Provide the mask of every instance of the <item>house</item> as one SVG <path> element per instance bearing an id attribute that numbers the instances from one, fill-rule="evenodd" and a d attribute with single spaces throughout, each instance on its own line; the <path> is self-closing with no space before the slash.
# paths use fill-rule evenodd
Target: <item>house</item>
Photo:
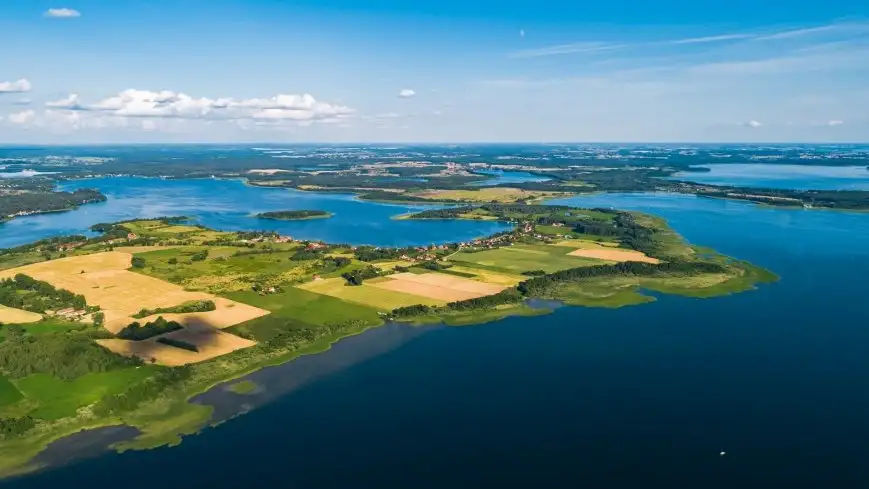
<path id="1" fill-rule="evenodd" d="M 558 222 L 552 224 L 553 227 L 563 227 L 564 225 L 564 223 Z"/>
<path id="2" fill-rule="evenodd" d="M 132 233 L 128 233 L 127 238 L 129 240 L 134 240 L 138 238 L 137 234 L 130 232 Z"/>

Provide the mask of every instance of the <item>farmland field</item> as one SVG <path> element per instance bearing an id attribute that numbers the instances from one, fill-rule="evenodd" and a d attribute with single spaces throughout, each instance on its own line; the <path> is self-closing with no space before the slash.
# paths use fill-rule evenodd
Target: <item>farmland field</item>
<path id="1" fill-rule="evenodd" d="M 32 312 L 0 305 L 0 324 L 20 324 L 33 323 L 41 320 L 43 315 Z"/>
<path id="2" fill-rule="evenodd" d="M 410 273 L 401 273 L 388 276 L 385 280 L 372 283 L 371 286 L 390 291 L 400 291 L 435 300 L 449 302 L 460 301 L 498 293 L 506 287 L 481 282 L 465 278 L 439 273 L 414 274 Z"/>
<path id="3" fill-rule="evenodd" d="M 535 270 L 542 270 L 548 273 L 573 268 L 608 263 L 597 259 L 577 257 L 568 255 L 576 249 L 566 247 L 550 245 L 515 245 L 496 249 L 474 252 L 460 252 L 453 256 L 450 260 L 461 265 L 472 268 L 479 267 L 487 270 L 511 273 L 520 273 Z"/>
<path id="4" fill-rule="evenodd" d="M 303 284 L 297 287 L 306 290 L 338 298 L 343 300 L 376 308 L 383 311 L 390 311 L 396 308 L 419 304 L 432 305 L 442 305 L 448 301 L 434 299 L 402 292 L 383 289 L 376 286 L 379 284 L 364 284 L 360 286 L 348 286 L 343 278 L 332 278 L 328 279 L 318 280 Z"/>

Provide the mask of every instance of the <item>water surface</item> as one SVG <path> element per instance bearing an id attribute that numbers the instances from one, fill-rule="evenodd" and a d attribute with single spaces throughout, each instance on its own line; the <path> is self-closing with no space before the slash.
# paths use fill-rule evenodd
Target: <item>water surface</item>
<path id="1" fill-rule="evenodd" d="M 529 172 L 515 171 L 491 170 L 474 170 L 474 173 L 492 176 L 492 178 L 467 184 L 473 186 L 489 186 L 505 184 L 531 182 L 541 182 L 551 180 L 551 178 L 536 175 Z"/>
<path id="2" fill-rule="evenodd" d="M 869 190 L 869 169 L 864 166 L 821 166 L 778 164 L 712 164 L 697 166 L 701 168 L 709 168 L 711 172 L 684 172 L 676 174 L 673 179 L 709 184 L 767 188 L 809 190 L 807 189 L 828 190 Z"/>
<path id="3" fill-rule="evenodd" d="M 214 229 L 231 231 L 252 230 L 270 230 L 299 239 L 317 239 L 333 243 L 364 244 L 383 246 L 425 245 L 453 241 L 462 241 L 508 229 L 507 224 L 496 222 L 449 220 L 433 221 L 393 220 L 395 216 L 438 206 L 396 205 L 360 201 L 354 195 L 345 194 L 305 192 L 296 190 L 254 187 L 237 180 L 203 179 L 167 180 L 155 178 L 116 177 L 77 180 L 61 184 L 60 189 L 97 188 L 108 197 L 106 202 L 85 205 L 68 212 L 42 214 L 17 218 L 0 225 L 0 248 L 21 245 L 47 237 L 75 234 L 90 234 L 88 228 L 95 223 L 164 216 L 191 216 L 194 221 Z M 287 221 L 257 218 L 253 215 L 263 212 L 296 209 L 324 210 L 335 214 L 331 219 Z"/>
<path id="4" fill-rule="evenodd" d="M 722 489 L 781 488 L 869 488 L 869 354 L 869 301 L 869 214 L 764 208 L 750 204 L 667 194 L 613 194 L 575 197 L 560 203 L 644 210 L 661 215 L 690 240 L 768 267 L 782 276 L 781 281 L 748 293 L 706 300 L 662 296 L 652 304 L 614 310 L 564 307 L 544 317 L 514 318 L 475 327 L 413 329 L 426 334 L 376 336 L 377 329 L 357 338 L 385 342 L 383 349 L 372 348 L 371 341 L 348 342 L 322 355 L 321 361 L 335 367 L 299 386 L 293 382 L 306 374 L 289 370 L 260 377 L 265 389 L 280 382 L 293 385 L 289 392 L 271 399 L 256 410 L 186 440 L 176 448 L 108 455 L 8 483 L 9 488 L 54 488 L 58 481 L 74 481 L 79 487 L 114 487 L 121 479 L 125 488 L 253 486 L 334 489 L 357 487 L 402 488 L 488 488 L 567 487 L 629 489 L 649 487 Z M 359 362 L 342 362 L 355 347 L 362 350 Z"/>

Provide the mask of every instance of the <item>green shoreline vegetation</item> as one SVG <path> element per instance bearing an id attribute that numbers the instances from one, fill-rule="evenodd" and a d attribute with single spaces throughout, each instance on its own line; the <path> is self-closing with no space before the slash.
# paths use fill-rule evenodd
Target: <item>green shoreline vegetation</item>
<path id="1" fill-rule="evenodd" d="M 288 210 L 286 211 L 273 211 L 256 214 L 256 217 L 264 219 L 287 220 L 301 220 L 318 219 L 331 218 L 335 214 L 321 210 Z"/>
<path id="2" fill-rule="evenodd" d="M 115 337 L 99 324 L 79 323 L 73 328 L 61 321 L 0 326 L 0 476 L 38 469 L 30 461 L 52 442 L 79 431 L 124 424 L 139 429 L 139 435 L 112 448 L 120 451 L 172 446 L 209 425 L 213 407 L 189 403 L 192 398 L 222 384 L 239 395 L 252 392 L 257 386 L 243 377 L 259 369 L 287 362 L 299 356 L 323 352 L 337 341 L 391 321 L 420 325 L 438 323 L 459 326 L 495 321 L 510 316 L 549 314 L 550 309 L 530 305 L 535 298 L 591 307 L 621 307 L 655 300 L 643 291 L 695 297 L 711 297 L 741 292 L 778 278 L 767 270 L 687 243 L 660 218 L 641 213 L 513 203 L 490 203 L 424 211 L 405 217 L 412 219 L 474 219 L 510 221 L 514 229 L 468 242 L 426 247 L 382 248 L 287 240 L 267 232 L 222 232 L 184 224 L 184 218 L 161 218 L 95 226 L 103 234 L 94 238 L 76 237 L 74 250 L 61 246 L 70 239 L 54 238 L 0 252 L 0 271 L 52 259 L 109 251 L 117 246 L 143 246 L 131 271 L 270 311 L 267 315 L 226 328 L 225 332 L 255 341 L 257 345 L 184 367 L 166 367 L 116 355 L 93 341 Z M 489 295 L 449 301 L 403 287 L 401 293 L 386 287 L 391 280 L 463 281 L 483 288 Z M 148 324 L 125 327 L 133 339 L 149 338 L 181 327 L 160 317 Z M 168 308 L 144 308 L 139 315 L 210 309 L 208 305 L 187 303 Z M 21 287 L 58 294 L 32 280 L 21 278 Z M 608 257 L 632 256 L 640 261 L 620 261 Z M 592 250 L 589 256 L 576 251 Z"/>

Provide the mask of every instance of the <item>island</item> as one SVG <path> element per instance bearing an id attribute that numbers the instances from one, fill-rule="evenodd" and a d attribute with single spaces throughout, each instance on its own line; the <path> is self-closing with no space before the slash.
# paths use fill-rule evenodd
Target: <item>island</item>
<path id="1" fill-rule="evenodd" d="M 225 232 L 188 224 L 183 218 L 171 217 L 95 225 L 101 235 L 52 238 L 0 252 L 0 475 L 6 476 L 38 469 L 34 458 L 52 442 L 83 430 L 122 425 L 137 428 L 137 436 L 112 446 L 119 451 L 170 446 L 210 425 L 213 407 L 189 402 L 193 397 L 219 385 L 244 395 L 255 387 L 243 377 L 253 371 L 327 349 L 335 341 L 387 323 L 473 325 L 512 316 L 550 314 L 552 302 L 589 307 L 630 307 L 655 300 L 650 292 L 702 298 L 742 292 L 778 279 L 773 273 L 752 264 L 686 242 L 661 218 L 638 212 L 499 202 L 417 212 L 408 219 L 482 219 L 509 222 L 512 229 L 470 241 L 392 248 L 300 241 L 272 232 Z"/>
<path id="2" fill-rule="evenodd" d="M 321 210 L 286 210 L 284 211 L 273 211 L 256 214 L 256 217 L 264 219 L 285 220 L 303 220 L 329 218 L 335 214 Z"/>

